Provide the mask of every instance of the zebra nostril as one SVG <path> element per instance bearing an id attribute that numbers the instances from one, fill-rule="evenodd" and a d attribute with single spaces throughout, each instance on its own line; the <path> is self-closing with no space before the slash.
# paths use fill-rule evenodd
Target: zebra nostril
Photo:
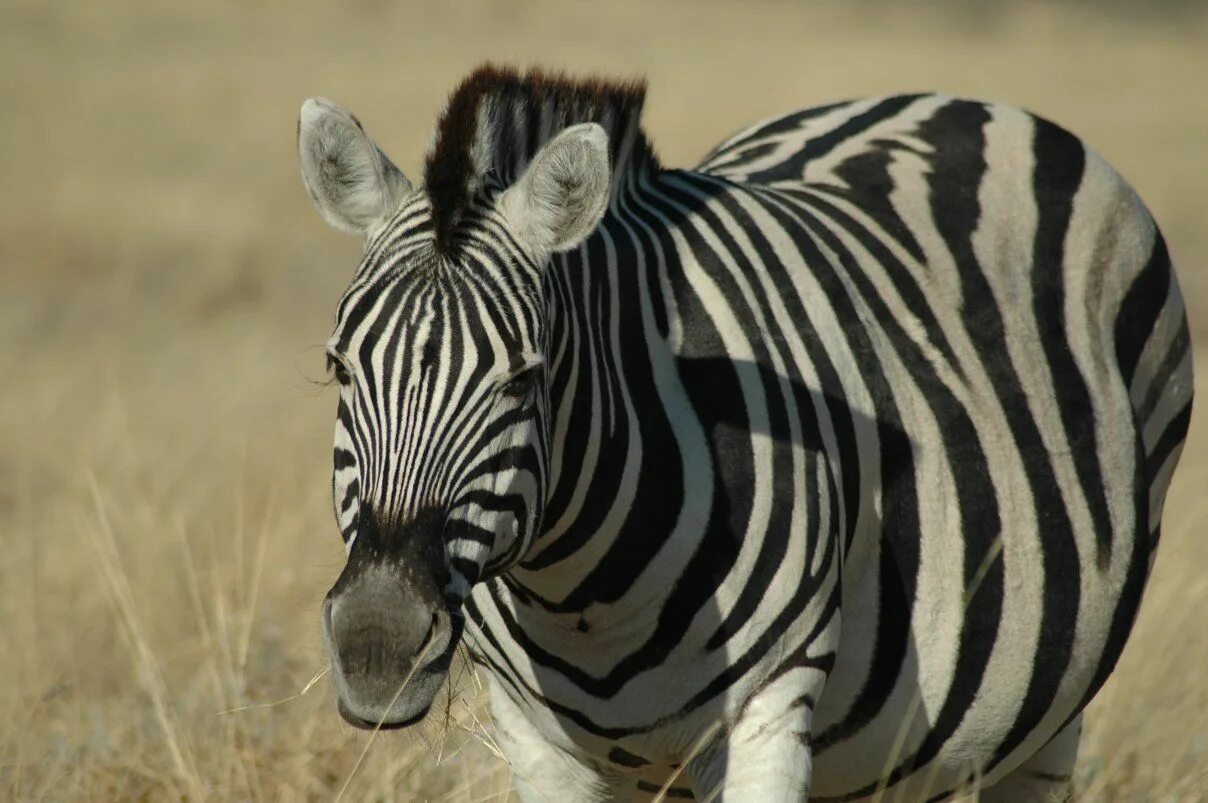
<path id="1" fill-rule="evenodd" d="M 440 618 L 439 611 L 435 611 L 431 616 L 429 627 L 424 639 L 421 643 L 417 655 L 417 660 L 422 656 L 437 635 L 440 622 Z"/>
<path id="2" fill-rule="evenodd" d="M 322 615 L 323 619 L 324 632 L 329 642 L 334 643 L 334 633 L 332 627 L 332 615 L 333 599 L 329 596 L 324 599 Z"/>
<path id="3" fill-rule="evenodd" d="M 386 666 L 385 651 L 381 639 L 371 639 L 367 641 L 365 649 L 365 657 L 364 674 L 368 676 L 381 675 Z"/>

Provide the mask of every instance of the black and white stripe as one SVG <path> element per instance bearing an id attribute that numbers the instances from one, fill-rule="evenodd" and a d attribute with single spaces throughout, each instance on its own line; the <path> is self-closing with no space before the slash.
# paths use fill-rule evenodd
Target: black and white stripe
<path id="1" fill-rule="evenodd" d="M 672 793 L 705 797 L 720 783 L 725 799 L 861 799 L 885 788 L 908 799 L 940 799 L 966 788 L 1069 774 L 1047 744 L 1064 728 L 1076 748 L 1078 716 L 1115 665 L 1132 624 L 1159 537 L 1162 505 L 1190 420 L 1192 362 L 1185 313 L 1164 241 L 1136 195 L 1100 157 L 1058 126 L 1011 108 L 933 95 L 907 95 L 827 105 L 762 123 L 727 140 L 694 171 L 661 169 L 640 129 L 641 88 L 488 69 L 478 72 L 450 99 L 421 188 L 369 234 L 364 261 L 340 306 L 330 351 L 342 382 L 333 479 L 337 518 L 351 551 L 366 515 L 379 531 L 428 514 L 444 517 L 450 605 L 463 608 L 471 652 L 491 670 L 499 736 L 526 794 L 554 799 L 628 797 L 678 775 Z M 528 243 L 500 201 L 559 130 L 590 121 L 609 134 L 612 175 L 606 215 L 590 237 L 568 251 L 551 254 Z M 716 734 L 695 759 L 688 754 L 704 733 Z"/>

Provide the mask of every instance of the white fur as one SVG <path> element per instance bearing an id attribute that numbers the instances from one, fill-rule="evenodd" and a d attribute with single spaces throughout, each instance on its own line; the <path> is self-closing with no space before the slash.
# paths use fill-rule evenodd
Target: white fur
<path id="1" fill-rule="evenodd" d="M 611 191 L 607 133 L 599 124 L 587 123 L 566 128 L 541 149 L 516 183 L 506 191 L 499 205 L 521 238 L 537 251 L 548 253 L 567 250 L 578 245 L 591 234 L 599 223 L 607 207 Z"/>
<path id="2" fill-rule="evenodd" d="M 299 155 L 304 182 L 317 208 L 327 222 L 337 229 L 356 234 L 367 235 L 398 209 L 403 199 L 411 190 L 410 182 L 368 136 L 354 116 L 341 106 L 323 98 L 311 98 L 304 102 L 300 111 L 298 135 Z"/>

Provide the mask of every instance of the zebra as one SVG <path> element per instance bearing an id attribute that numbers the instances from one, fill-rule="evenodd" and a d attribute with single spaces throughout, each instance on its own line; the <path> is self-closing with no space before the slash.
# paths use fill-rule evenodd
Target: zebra
<path id="1" fill-rule="evenodd" d="M 472 71 L 447 99 L 415 187 L 344 108 L 318 97 L 301 106 L 298 142 L 304 185 L 325 220 L 364 239 L 363 259 L 338 305 L 326 360 L 339 388 L 332 494 L 348 560 L 322 606 L 322 625 L 342 717 L 357 727 L 405 728 L 428 713 L 459 643 L 487 670 L 496 739 L 523 800 L 695 799 L 702 800 L 943 800 L 978 790 L 985 800 L 1046 799 L 1069 789 L 1084 708 L 1111 672 L 1130 632 L 1155 553 L 1166 492 L 1187 432 L 1192 400 L 1192 359 L 1186 314 L 1165 242 L 1138 196 L 1102 158 L 1061 127 L 1015 108 L 934 94 L 899 95 L 828 104 L 764 121 L 724 141 L 693 171 L 663 167 L 640 123 L 646 84 L 487 65 Z"/>

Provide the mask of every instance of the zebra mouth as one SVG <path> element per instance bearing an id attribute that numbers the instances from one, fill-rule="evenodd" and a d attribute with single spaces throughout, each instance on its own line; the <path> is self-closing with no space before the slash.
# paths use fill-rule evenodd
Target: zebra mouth
<path id="1" fill-rule="evenodd" d="M 401 720 L 392 722 L 384 721 L 373 721 L 362 719 L 349 711 L 342 697 L 338 702 L 337 708 L 342 719 L 349 724 L 359 729 L 366 730 L 397 730 L 409 727 L 419 722 L 426 717 L 432 707 L 430 703 L 414 715 Z"/>

